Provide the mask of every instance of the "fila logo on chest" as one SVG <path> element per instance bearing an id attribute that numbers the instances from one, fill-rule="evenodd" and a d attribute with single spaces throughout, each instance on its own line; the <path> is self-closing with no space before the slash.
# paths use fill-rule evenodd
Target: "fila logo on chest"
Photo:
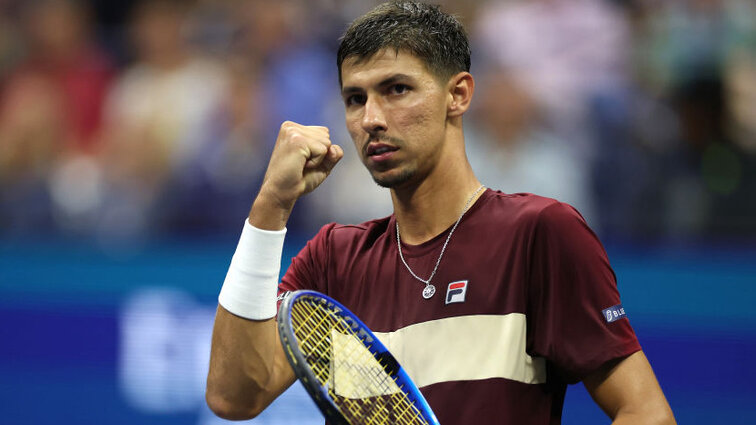
<path id="1" fill-rule="evenodd" d="M 467 289 L 468 285 L 468 280 L 458 281 L 453 282 L 448 285 L 447 290 L 445 301 L 445 304 L 458 303 L 464 302 Z"/>

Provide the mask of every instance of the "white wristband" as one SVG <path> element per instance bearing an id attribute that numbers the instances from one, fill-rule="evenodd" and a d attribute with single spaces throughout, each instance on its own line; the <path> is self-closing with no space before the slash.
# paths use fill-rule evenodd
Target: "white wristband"
<path id="1" fill-rule="evenodd" d="M 258 320 L 273 318 L 276 314 L 278 280 L 280 271 L 281 259 L 286 228 L 276 231 L 271 231 L 255 228 L 246 219 L 240 239 L 218 298 L 220 305 L 233 314 L 249 319 Z"/>

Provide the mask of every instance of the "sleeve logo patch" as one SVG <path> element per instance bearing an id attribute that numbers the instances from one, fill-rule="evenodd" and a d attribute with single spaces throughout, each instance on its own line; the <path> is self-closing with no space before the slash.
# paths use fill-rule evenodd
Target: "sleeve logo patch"
<path id="1" fill-rule="evenodd" d="M 626 313 L 624 308 L 621 303 L 619 304 L 602 310 L 602 313 L 607 323 L 611 323 L 626 317 Z"/>

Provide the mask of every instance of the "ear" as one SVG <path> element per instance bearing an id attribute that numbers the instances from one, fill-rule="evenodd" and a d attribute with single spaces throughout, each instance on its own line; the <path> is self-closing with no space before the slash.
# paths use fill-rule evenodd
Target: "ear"
<path id="1" fill-rule="evenodd" d="M 473 96 L 475 83 L 472 75 L 468 72 L 461 72 L 450 78 L 447 87 L 448 98 L 447 111 L 449 117 L 453 117 L 462 116 L 469 108 Z"/>

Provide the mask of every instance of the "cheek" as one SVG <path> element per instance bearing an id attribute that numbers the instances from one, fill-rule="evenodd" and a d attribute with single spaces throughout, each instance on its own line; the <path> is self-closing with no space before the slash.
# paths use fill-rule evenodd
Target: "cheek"
<path id="1" fill-rule="evenodd" d="M 363 129 L 357 122 L 351 121 L 347 118 L 346 127 L 359 158 L 362 160 L 362 150 L 363 146 L 362 144 L 365 138 L 365 134 Z"/>
<path id="2" fill-rule="evenodd" d="M 410 104 L 405 108 L 401 108 L 395 116 L 396 121 L 399 126 L 408 130 L 424 138 L 430 136 L 431 134 L 435 135 L 439 130 L 443 128 L 445 120 L 445 110 L 439 107 L 440 104 L 438 99 L 428 98 L 424 98 Z"/>
<path id="3" fill-rule="evenodd" d="M 358 120 L 354 116 L 350 116 L 350 114 L 346 112 L 345 117 L 345 124 L 348 132 L 354 144 L 356 144 L 358 140 L 358 136 L 362 133 L 362 129 L 360 124 Z"/>

